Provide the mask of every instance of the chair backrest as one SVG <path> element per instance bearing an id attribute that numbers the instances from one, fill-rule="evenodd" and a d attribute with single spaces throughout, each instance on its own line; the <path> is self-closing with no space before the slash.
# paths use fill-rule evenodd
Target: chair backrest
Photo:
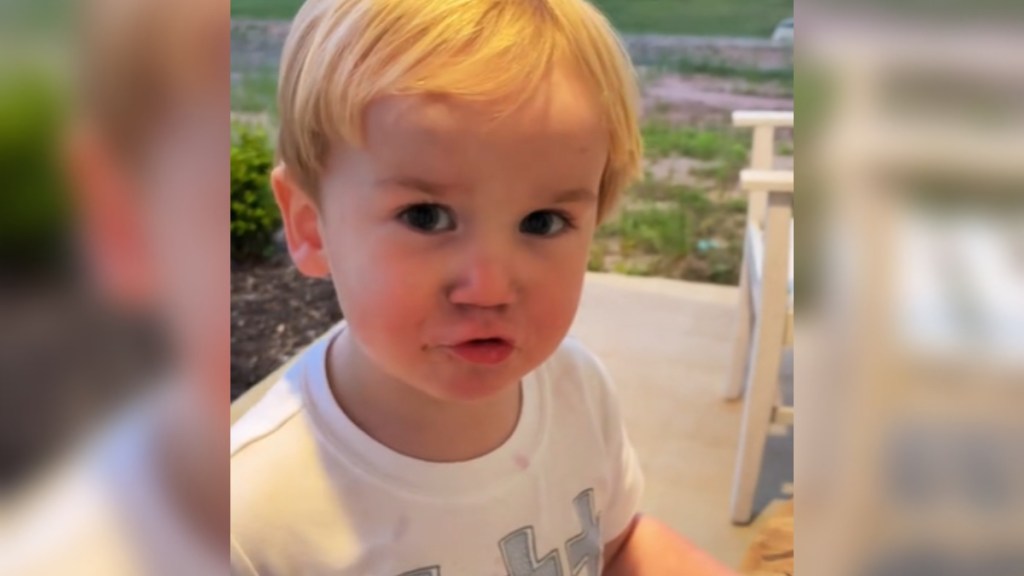
<path id="1" fill-rule="evenodd" d="M 757 171 L 769 171 L 774 168 L 776 132 L 778 128 L 792 128 L 794 124 L 794 113 L 790 111 L 735 111 L 732 117 L 733 125 L 737 127 L 748 127 L 753 128 L 753 137 L 751 150 L 750 169 Z M 766 205 L 766 192 L 758 190 L 749 193 L 748 202 L 748 220 L 760 225 L 763 221 Z"/>

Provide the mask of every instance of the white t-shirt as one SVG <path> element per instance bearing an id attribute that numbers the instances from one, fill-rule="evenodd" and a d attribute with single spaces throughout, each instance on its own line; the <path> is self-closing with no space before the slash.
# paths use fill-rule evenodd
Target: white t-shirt
<path id="1" fill-rule="evenodd" d="M 570 575 L 596 576 L 601 573 L 603 545 L 620 534 L 638 511 L 643 481 L 634 452 L 626 435 L 609 378 L 596 358 L 571 337 L 543 364 L 524 378 L 522 410 L 515 430 L 504 444 L 481 458 L 459 463 L 430 463 L 398 454 L 369 437 L 345 415 L 333 398 L 326 377 L 326 352 L 332 335 L 314 344 L 231 430 L 232 573 L 250 575 L 483 576 Z"/>
<path id="2" fill-rule="evenodd" d="M 176 391 L 171 389 L 148 394 L 129 407 L 95 437 L 48 474 L 17 508 L 11 518 L 5 518 L 0 506 L 0 574 L 7 576 L 53 576 L 67 574 L 91 576 L 214 576 L 224 574 L 228 567 L 227 554 L 201 538 L 187 522 L 176 504 L 170 500 L 156 455 L 156 436 L 161 433 L 156 426 L 163 406 Z"/>

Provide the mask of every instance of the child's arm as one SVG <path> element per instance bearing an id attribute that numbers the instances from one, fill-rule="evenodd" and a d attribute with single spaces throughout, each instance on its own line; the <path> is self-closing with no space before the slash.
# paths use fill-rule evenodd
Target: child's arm
<path id="1" fill-rule="evenodd" d="M 662 523 L 648 516 L 637 514 L 624 532 L 606 545 L 604 555 L 605 569 L 603 573 L 607 576 L 619 576 L 669 574 L 684 574 L 690 576 L 735 576 L 734 572 L 723 566 L 706 553 L 695 547 Z"/>

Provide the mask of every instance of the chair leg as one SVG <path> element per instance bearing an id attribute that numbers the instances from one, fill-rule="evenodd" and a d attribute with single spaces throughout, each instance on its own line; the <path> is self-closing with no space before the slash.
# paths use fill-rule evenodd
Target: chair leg
<path id="1" fill-rule="evenodd" d="M 739 291 L 739 302 L 736 323 L 736 335 L 734 341 L 731 365 L 729 374 L 722 391 L 724 398 L 728 400 L 737 400 L 743 393 L 744 382 L 747 376 L 751 357 L 750 341 L 752 328 L 752 310 L 749 279 L 747 265 L 745 258 L 741 265 L 741 273 Z"/>
<path id="2" fill-rule="evenodd" d="M 731 518 L 734 523 L 743 524 L 749 523 L 753 515 L 753 502 L 763 458 L 765 443 L 768 436 L 776 397 L 777 379 L 782 351 L 777 332 L 766 330 L 772 318 L 758 319 L 754 346 L 752 352 L 753 364 L 748 372 L 746 392 L 735 468 L 731 501 Z"/>
<path id="3" fill-rule="evenodd" d="M 787 311 L 786 300 L 788 247 L 781 238 L 788 235 L 789 215 L 788 198 L 772 195 L 769 200 L 768 218 L 766 222 L 765 271 L 761 286 L 761 307 L 756 319 L 751 354 L 751 365 L 747 375 L 747 383 L 733 483 L 731 506 L 731 521 L 741 524 L 749 522 L 753 515 L 753 502 L 776 398 Z"/>

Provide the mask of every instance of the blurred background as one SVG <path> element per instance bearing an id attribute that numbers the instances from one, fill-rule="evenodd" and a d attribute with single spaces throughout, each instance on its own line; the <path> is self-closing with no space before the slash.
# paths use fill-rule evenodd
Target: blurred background
<path id="1" fill-rule="evenodd" d="M 0 574 L 209 574 L 225 567 L 227 518 L 227 399 L 229 336 L 228 204 L 229 92 L 229 3 L 187 0 L 171 4 L 149 0 L 3 0 L 0 9 Z"/>
<path id="2" fill-rule="evenodd" d="M 71 59 L 75 18 L 64 11 L 75 7 L 67 2 L 4 2 L 0 28 L 0 166 L 4 181 L 0 193 L 0 490 L 9 487 L 27 470 L 42 462 L 139 385 L 158 363 L 160 344 L 153 317 L 126 314 L 97 295 L 82 264 L 64 148 L 77 92 Z"/>
<path id="3" fill-rule="evenodd" d="M 800 349 L 795 390 L 801 413 L 796 449 L 796 487 L 801 495 L 798 566 L 801 574 L 1020 574 L 1024 569 L 1024 455 L 1021 451 L 1024 371 L 1024 64 L 1021 4 L 1004 2 L 925 4 L 912 2 L 896 5 L 817 3 L 802 5 L 798 65 L 802 82 L 797 99 L 803 157 L 797 180 L 797 339 Z"/>

